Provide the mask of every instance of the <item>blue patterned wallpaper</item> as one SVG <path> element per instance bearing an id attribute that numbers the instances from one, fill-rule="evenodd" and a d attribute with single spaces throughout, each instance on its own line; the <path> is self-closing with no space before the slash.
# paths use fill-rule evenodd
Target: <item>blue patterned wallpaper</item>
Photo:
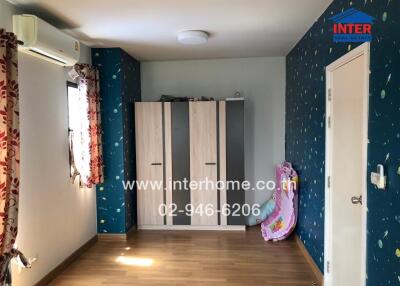
<path id="1" fill-rule="evenodd" d="M 136 222 L 135 191 L 124 191 L 122 180 L 135 179 L 135 154 L 131 151 L 134 146 L 134 124 L 133 120 L 134 116 L 131 104 L 134 100 L 140 100 L 140 64 L 119 48 L 92 48 L 92 63 L 100 70 L 101 108 L 101 114 L 103 133 L 103 149 L 105 180 L 103 184 L 97 186 L 97 224 L 99 233 L 126 233 Z"/>
<path id="2" fill-rule="evenodd" d="M 136 163 L 135 138 L 134 101 L 141 101 L 141 88 L 140 67 L 140 63 L 122 50 L 121 53 L 121 60 L 123 73 L 122 80 L 123 110 L 123 114 L 124 152 L 124 159 L 125 171 L 124 175 L 126 180 L 132 181 L 136 179 Z M 126 210 L 126 230 L 130 229 L 132 225 L 136 224 L 136 217 L 137 213 L 136 204 L 136 190 L 125 192 Z"/>
<path id="3" fill-rule="evenodd" d="M 358 45 L 347 43 L 332 43 L 332 25 L 328 18 L 350 8 L 355 8 L 376 18 L 373 30 L 373 39 L 371 47 L 370 104 L 368 162 L 368 174 L 375 169 L 377 164 L 384 164 L 388 177 L 388 188 L 384 191 L 378 190 L 368 182 L 368 241 L 367 266 L 368 286 L 400 285 L 400 72 L 400 0 L 335 0 L 287 56 L 286 113 L 286 160 L 293 162 L 301 177 L 299 220 L 297 232 L 319 267 L 323 271 L 324 249 L 324 183 L 325 135 L 325 67 Z"/>

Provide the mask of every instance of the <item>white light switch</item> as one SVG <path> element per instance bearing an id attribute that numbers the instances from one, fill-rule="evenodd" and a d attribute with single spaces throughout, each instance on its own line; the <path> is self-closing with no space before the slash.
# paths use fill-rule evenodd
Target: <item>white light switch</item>
<path id="1" fill-rule="evenodd" d="M 384 169 L 383 165 L 379 164 L 377 167 L 377 173 L 373 172 L 371 172 L 371 183 L 377 186 L 378 189 L 385 189 L 386 185 L 386 177 L 384 174 Z"/>

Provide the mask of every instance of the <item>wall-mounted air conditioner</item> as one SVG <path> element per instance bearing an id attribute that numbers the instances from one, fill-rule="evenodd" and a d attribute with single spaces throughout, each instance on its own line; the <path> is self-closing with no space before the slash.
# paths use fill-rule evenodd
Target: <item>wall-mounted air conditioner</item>
<path id="1" fill-rule="evenodd" d="M 13 15 L 13 30 L 19 40 L 23 42 L 23 45 L 19 45 L 19 50 L 40 58 L 62 66 L 72 66 L 79 61 L 80 53 L 80 44 L 77 40 L 37 17 L 33 15 L 25 14 L 21 15 Z"/>

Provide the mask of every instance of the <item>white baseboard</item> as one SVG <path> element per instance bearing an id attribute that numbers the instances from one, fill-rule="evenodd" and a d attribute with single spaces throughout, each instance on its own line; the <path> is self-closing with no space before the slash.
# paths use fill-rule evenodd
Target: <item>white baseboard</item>
<path id="1" fill-rule="evenodd" d="M 183 230 L 188 231 L 192 230 L 199 231 L 199 230 L 204 231 L 246 231 L 246 226 L 244 225 L 229 225 L 207 226 L 185 225 L 139 225 L 138 228 L 140 230 Z"/>

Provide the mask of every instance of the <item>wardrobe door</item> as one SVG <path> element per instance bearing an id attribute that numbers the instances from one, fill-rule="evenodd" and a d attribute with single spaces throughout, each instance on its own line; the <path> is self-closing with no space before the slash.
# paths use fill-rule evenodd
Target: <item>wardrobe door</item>
<path id="1" fill-rule="evenodd" d="M 228 208 L 231 211 L 226 215 L 222 211 L 220 217 L 220 225 L 245 225 L 245 218 L 242 213 L 244 211 L 243 206 L 245 203 L 245 194 L 243 190 L 237 188 L 236 183 L 241 186 L 245 179 L 244 160 L 244 101 L 239 99 L 224 101 L 219 101 L 219 136 L 218 140 L 219 144 L 219 180 L 225 183 L 219 192 L 219 201 L 221 210 Z M 232 182 L 229 184 L 226 182 Z"/>
<path id="2" fill-rule="evenodd" d="M 218 194 L 217 190 L 210 187 L 210 184 L 205 184 L 206 180 L 214 183 L 214 187 L 217 180 L 217 114 L 217 105 L 215 101 L 208 102 L 189 102 L 190 153 L 190 178 L 192 183 L 190 197 L 193 210 L 191 221 L 191 225 L 218 225 Z M 214 211 L 205 213 L 207 208 Z"/>
<path id="3" fill-rule="evenodd" d="M 138 223 L 139 227 L 145 225 L 164 225 L 164 219 L 159 212 L 159 208 L 164 202 L 164 198 L 163 187 L 164 183 L 163 166 L 164 162 L 163 155 L 163 134 L 162 103 L 156 102 L 142 102 L 135 104 L 136 142 L 137 174 L 137 180 L 144 184 L 148 182 L 147 186 L 138 186 L 137 191 L 138 219 Z"/>
<path id="4" fill-rule="evenodd" d="M 225 177 L 227 181 L 234 182 L 240 182 L 240 186 L 245 179 L 244 144 L 244 100 L 230 100 L 225 102 L 225 118 L 226 122 L 225 129 L 226 165 L 226 170 Z M 231 210 L 236 210 L 240 207 L 243 211 L 242 207 L 245 202 L 245 191 L 241 189 L 231 189 L 230 185 L 226 192 L 226 203 L 230 206 Z M 233 212 L 227 217 L 227 225 L 245 225 L 245 218 L 240 210 L 234 215 Z"/>
<path id="5" fill-rule="evenodd" d="M 171 173 L 172 181 L 179 182 L 190 180 L 190 146 L 189 123 L 189 102 L 171 102 L 171 137 L 172 171 Z M 186 186 L 175 184 L 172 187 L 172 203 L 176 205 L 177 210 L 185 210 L 187 206 L 191 204 L 190 191 Z M 191 225 L 191 217 L 185 212 L 181 212 L 177 211 L 173 217 L 173 225 Z"/>

